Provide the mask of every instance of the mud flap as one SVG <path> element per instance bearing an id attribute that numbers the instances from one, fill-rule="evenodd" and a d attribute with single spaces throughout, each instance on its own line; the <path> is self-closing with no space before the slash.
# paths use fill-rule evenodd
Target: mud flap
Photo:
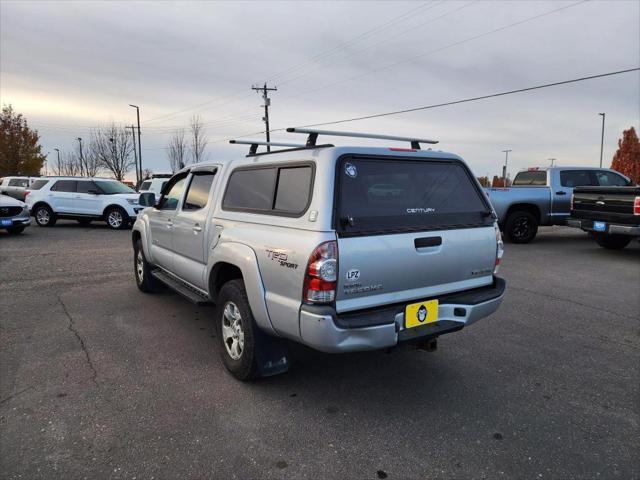
<path id="1" fill-rule="evenodd" d="M 260 328 L 256 328 L 255 335 L 256 346 L 257 346 L 255 359 L 260 376 L 267 377 L 287 372 L 289 368 L 289 362 L 287 342 L 283 339 L 271 336 L 262 331 Z"/>

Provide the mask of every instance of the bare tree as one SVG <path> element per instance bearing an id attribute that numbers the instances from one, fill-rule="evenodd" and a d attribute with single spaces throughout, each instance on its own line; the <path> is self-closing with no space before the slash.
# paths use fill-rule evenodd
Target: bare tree
<path id="1" fill-rule="evenodd" d="M 168 145 L 167 152 L 169 162 L 172 173 L 174 173 L 184 167 L 187 159 L 187 143 L 186 143 L 184 130 L 178 130 L 171 138 Z"/>
<path id="2" fill-rule="evenodd" d="M 191 156 L 193 163 L 198 163 L 206 159 L 205 149 L 208 142 L 204 130 L 204 125 L 200 116 L 198 115 L 193 115 L 190 122 L 191 142 Z"/>
<path id="3" fill-rule="evenodd" d="M 52 166 L 53 175 L 62 176 L 75 176 L 80 174 L 81 164 L 78 153 L 74 152 L 67 152 L 57 157 Z"/>
<path id="4" fill-rule="evenodd" d="M 127 134 L 125 128 L 112 124 L 111 126 L 93 131 L 91 141 L 89 148 L 90 154 L 95 157 L 100 167 L 105 169 L 112 173 L 116 179 L 122 181 L 127 173 L 135 166 L 135 161 L 132 155 L 134 147 L 131 140 L 131 136 Z"/>
<path id="5" fill-rule="evenodd" d="M 142 170 L 142 180 L 147 180 L 153 177 L 153 171 L 147 168 Z"/>

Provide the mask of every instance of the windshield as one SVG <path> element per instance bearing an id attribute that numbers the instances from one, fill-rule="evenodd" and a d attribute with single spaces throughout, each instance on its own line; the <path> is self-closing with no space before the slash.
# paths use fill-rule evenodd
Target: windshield
<path id="1" fill-rule="evenodd" d="M 410 230 L 427 230 L 492 225 L 491 211 L 464 165 L 456 161 L 392 159 L 348 158 L 341 162 L 338 172 L 339 186 L 337 228 L 345 234 Z"/>
<path id="2" fill-rule="evenodd" d="M 121 194 L 136 193 L 134 190 L 118 181 L 108 181 L 96 180 L 95 183 L 105 194 Z"/>

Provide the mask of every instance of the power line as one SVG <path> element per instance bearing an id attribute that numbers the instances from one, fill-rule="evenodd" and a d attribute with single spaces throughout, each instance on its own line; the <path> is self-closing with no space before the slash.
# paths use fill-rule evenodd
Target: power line
<path id="1" fill-rule="evenodd" d="M 329 87 L 335 86 L 343 83 L 361 78 L 383 70 L 414 61 L 414 60 L 458 46 L 499 32 L 520 25 L 533 21 L 538 19 L 576 6 L 589 1 L 590 0 L 580 0 L 580 1 L 544 12 L 533 16 L 522 19 L 482 33 L 471 36 L 447 45 L 425 52 L 418 54 L 390 64 L 379 66 L 359 74 L 332 82 L 311 90 L 306 90 L 293 95 L 285 95 L 282 99 L 296 98 L 310 93 L 314 93 Z"/>
<path id="2" fill-rule="evenodd" d="M 640 66 L 634 68 L 621 70 L 550 83 L 495 93 L 458 100 L 418 107 L 375 114 L 325 122 L 297 126 L 297 128 L 305 128 L 339 124 L 370 119 L 396 115 L 425 110 L 466 103 L 498 97 L 557 86 L 569 84 L 633 72 L 640 71 Z M 241 138 L 265 132 L 258 132 L 234 137 Z M 271 129 L 270 132 L 286 131 L 286 128 Z"/>

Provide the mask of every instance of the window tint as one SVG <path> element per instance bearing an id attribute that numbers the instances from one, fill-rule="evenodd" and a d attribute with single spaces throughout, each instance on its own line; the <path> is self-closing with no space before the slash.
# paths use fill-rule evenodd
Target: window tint
<path id="1" fill-rule="evenodd" d="M 63 192 L 76 192 L 76 180 L 58 180 L 51 189 L 52 191 Z"/>
<path id="2" fill-rule="evenodd" d="M 134 193 L 136 193 L 133 189 L 126 185 L 118 181 L 112 180 L 98 180 L 94 182 L 100 189 L 103 193 L 108 194 Z"/>
<path id="3" fill-rule="evenodd" d="M 183 206 L 183 210 L 197 210 L 203 208 L 207 205 L 209 194 L 215 173 L 213 172 L 201 172 L 193 176 L 189 186 L 184 205 Z"/>
<path id="4" fill-rule="evenodd" d="M 28 179 L 10 179 L 9 182 L 8 186 L 12 186 L 27 187 L 28 185 Z"/>
<path id="5" fill-rule="evenodd" d="M 38 190 L 48 183 L 48 180 L 37 180 L 35 181 L 34 181 L 30 188 L 30 190 Z"/>
<path id="6" fill-rule="evenodd" d="M 97 193 L 101 190 L 96 186 L 94 182 L 90 181 L 78 181 L 77 184 L 77 192 L 80 193 Z"/>
<path id="7" fill-rule="evenodd" d="M 223 208 L 235 209 L 258 210 L 266 211 L 271 210 L 275 184 L 276 172 L 276 168 L 260 168 L 256 169 L 251 169 L 237 170 L 232 173 L 229 179 L 223 203 Z"/>
<path id="8" fill-rule="evenodd" d="M 145 191 L 149 190 L 150 184 L 151 186 L 151 181 L 146 181 L 142 183 L 139 188 L 140 191 Z"/>
<path id="9" fill-rule="evenodd" d="M 628 184 L 627 180 L 620 175 L 612 172 L 602 171 L 596 171 L 595 173 L 597 181 L 599 186 L 627 186 Z"/>
<path id="10" fill-rule="evenodd" d="M 455 162 L 390 160 L 349 158 L 341 162 L 339 170 L 338 223 L 337 228 L 352 233 L 417 229 L 433 229 L 474 225 L 489 225 L 493 222 L 488 205 L 484 201 L 473 180 L 462 165 Z"/>
<path id="11" fill-rule="evenodd" d="M 536 186 L 542 186 L 546 185 L 547 181 L 547 175 L 546 171 L 524 171 L 517 174 L 513 181 L 513 186 L 531 185 Z"/>
<path id="12" fill-rule="evenodd" d="M 164 210 L 175 210 L 182 195 L 185 185 L 186 177 L 184 177 L 179 180 L 172 186 L 170 191 L 162 198 L 162 202 L 160 208 Z"/>
<path id="13" fill-rule="evenodd" d="M 591 172 L 587 170 L 568 170 L 560 172 L 561 186 L 569 188 L 573 188 L 583 186 L 593 186 L 593 180 L 592 182 Z"/>
<path id="14" fill-rule="evenodd" d="M 309 201 L 309 197 L 311 185 L 312 170 L 310 166 L 301 166 L 303 167 L 283 168 L 279 169 L 279 172 L 274 210 L 292 213 L 300 213 L 305 210 Z"/>

